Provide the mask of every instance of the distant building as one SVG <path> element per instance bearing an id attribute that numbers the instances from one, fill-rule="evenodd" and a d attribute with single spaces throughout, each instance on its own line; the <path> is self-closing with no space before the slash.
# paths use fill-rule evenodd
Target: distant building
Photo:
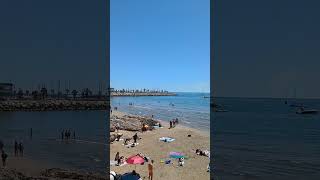
<path id="1" fill-rule="evenodd" d="M 13 84 L 11 83 L 0 83 L 0 97 L 7 97 L 12 96 L 13 90 Z"/>

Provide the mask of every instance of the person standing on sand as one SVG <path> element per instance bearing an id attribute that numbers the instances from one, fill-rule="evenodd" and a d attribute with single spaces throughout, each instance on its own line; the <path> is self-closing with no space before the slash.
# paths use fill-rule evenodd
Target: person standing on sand
<path id="1" fill-rule="evenodd" d="M 15 139 L 14 146 L 15 156 L 19 155 L 18 154 L 18 143 Z"/>
<path id="2" fill-rule="evenodd" d="M 115 161 L 118 162 L 120 158 L 120 155 L 118 151 L 115 156 Z"/>
<path id="3" fill-rule="evenodd" d="M 3 167 L 7 166 L 6 165 L 6 160 L 8 156 L 4 151 L 3 149 L 2 152 L 2 156 L 1 154 Z"/>
<path id="4" fill-rule="evenodd" d="M 170 130 L 172 127 L 172 121 L 170 121 Z"/>
<path id="5" fill-rule="evenodd" d="M 153 162 L 155 161 L 151 160 L 151 163 L 148 164 L 148 171 L 149 173 L 148 178 L 149 180 L 153 180 Z"/>
<path id="6" fill-rule="evenodd" d="M 134 143 L 137 143 L 138 136 L 136 132 L 134 136 L 133 135 Z"/>
<path id="7" fill-rule="evenodd" d="M 23 157 L 24 148 L 22 142 L 20 142 L 19 145 L 20 156 Z"/>
<path id="8" fill-rule="evenodd" d="M 33 131 L 31 127 L 30 132 L 30 139 L 32 139 Z"/>

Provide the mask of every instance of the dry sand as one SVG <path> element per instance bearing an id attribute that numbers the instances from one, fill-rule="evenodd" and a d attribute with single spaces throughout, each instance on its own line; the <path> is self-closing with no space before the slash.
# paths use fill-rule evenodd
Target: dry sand
<path id="1" fill-rule="evenodd" d="M 163 128 L 159 128 L 155 130 L 142 133 L 138 132 L 138 136 L 143 139 L 138 140 L 139 145 L 132 148 L 128 148 L 123 145 L 123 141 L 115 142 L 110 145 L 110 159 L 114 161 L 115 154 L 120 151 L 120 156 L 124 156 L 125 158 L 140 153 L 154 160 L 154 180 L 162 179 L 171 180 L 195 180 L 193 179 L 209 180 L 210 174 L 207 170 L 207 166 L 209 162 L 209 158 L 208 157 L 196 155 L 192 150 L 199 149 L 206 150 L 210 150 L 210 139 L 209 134 L 190 128 L 178 124 L 174 129 L 168 129 L 168 123 L 162 122 Z M 111 171 L 122 174 L 134 170 L 141 175 L 142 179 L 148 179 L 148 171 L 147 162 L 143 165 L 133 165 L 127 164 L 123 166 L 110 166 Z M 178 167 L 177 160 L 173 160 L 173 164 L 168 165 L 160 162 L 161 159 L 169 159 L 168 155 L 170 151 L 183 152 L 188 157 L 185 161 L 184 167 Z M 176 140 L 170 143 L 159 141 L 160 137 L 171 137 Z M 123 131 L 119 131 L 119 133 L 123 133 L 125 136 L 132 137 L 135 132 Z M 113 114 L 119 116 L 125 115 L 123 113 L 114 110 Z M 187 137 L 190 133 L 191 137 Z"/>

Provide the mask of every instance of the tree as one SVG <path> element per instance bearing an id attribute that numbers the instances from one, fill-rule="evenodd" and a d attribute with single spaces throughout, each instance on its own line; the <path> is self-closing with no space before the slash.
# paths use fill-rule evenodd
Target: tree
<path id="1" fill-rule="evenodd" d="M 67 99 L 69 95 L 70 90 L 69 89 L 65 89 L 66 94 L 65 95 L 66 100 Z"/>
<path id="2" fill-rule="evenodd" d="M 41 93 L 42 99 L 45 99 L 47 96 L 48 95 L 47 90 L 44 86 L 42 89 L 41 87 Z"/>
<path id="3" fill-rule="evenodd" d="M 32 96 L 34 100 L 38 99 L 38 93 L 39 95 L 38 91 L 33 91 L 32 94 Z"/>
<path id="4" fill-rule="evenodd" d="M 18 99 L 22 99 L 23 95 L 23 91 L 20 87 L 17 94 L 18 98 Z"/>
<path id="5" fill-rule="evenodd" d="M 74 90 L 71 92 L 73 96 L 73 100 L 74 98 L 75 100 L 78 93 L 78 91 L 76 90 Z"/>
<path id="6" fill-rule="evenodd" d="M 31 95 L 30 94 L 29 90 L 26 90 L 25 95 L 27 96 Z"/>

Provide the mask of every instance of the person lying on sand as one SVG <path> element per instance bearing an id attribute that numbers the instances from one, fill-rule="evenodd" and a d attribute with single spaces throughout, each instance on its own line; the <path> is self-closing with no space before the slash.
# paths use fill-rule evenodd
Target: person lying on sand
<path id="1" fill-rule="evenodd" d="M 124 162 L 125 159 L 124 156 L 122 156 L 117 160 L 117 164 L 115 165 L 120 166 L 123 164 L 124 164 L 125 160 Z"/>
<path id="2" fill-rule="evenodd" d="M 132 138 L 125 138 L 124 141 L 124 145 L 128 145 L 129 141 L 130 142 Z"/>
<path id="3" fill-rule="evenodd" d="M 182 157 L 183 158 L 179 158 L 178 161 L 178 165 L 180 166 L 184 166 L 184 158 Z"/>
<path id="4" fill-rule="evenodd" d="M 203 156 L 209 157 L 210 155 L 210 151 L 206 150 L 203 151 L 199 149 L 196 149 L 195 153 L 198 155 Z"/>
<path id="5" fill-rule="evenodd" d="M 119 141 L 120 139 L 123 135 L 124 134 L 119 133 L 117 134 L 116 135 L 116 139 L 114 140 Z"/>

